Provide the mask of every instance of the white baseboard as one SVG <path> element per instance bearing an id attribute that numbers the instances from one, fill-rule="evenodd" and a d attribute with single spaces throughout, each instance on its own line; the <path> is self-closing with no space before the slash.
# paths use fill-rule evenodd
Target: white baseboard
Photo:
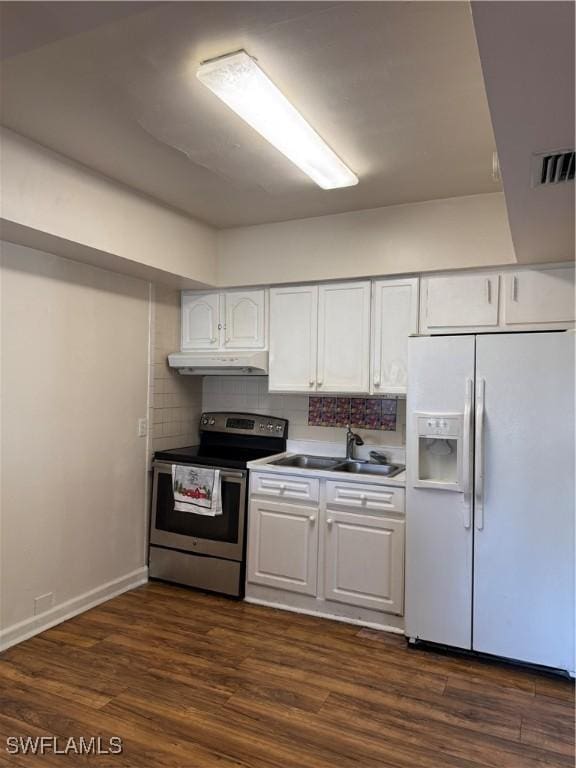
<path id="1" fill-rule="evenodd" d="M 318 617 L 334 621 L 342 622 L 387 632 L 404 635 L 404 630 L 398 627 L 380 624 L 374 622 L 368 621 L 336 615 L 315 610 L 292 606 L 249 596 L 245 596 L 245 601 L 252 604 L 260 605 L 286 611 Z"/>
<path id="2" fill-rule="evenodd" d="M 132 572 L 73 598 L 59 605 L 40 615 L 32 617 L 0 631 L 0 652 L 71 618 L 119 595 L 148 582 L 148 567 L 144 566 Z"/>

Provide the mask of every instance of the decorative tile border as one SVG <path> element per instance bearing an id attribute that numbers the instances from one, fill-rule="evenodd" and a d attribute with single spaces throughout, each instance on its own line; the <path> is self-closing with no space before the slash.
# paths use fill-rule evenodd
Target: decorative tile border
<path id="1" fill-rule="evenodd" d="M 310 396 L 308 410 L 308 426 L 344 427 L 349 423 L 354 427 L 374 430 L 389 431 L 397 431 L 397 398 L 358 398 Z"/>

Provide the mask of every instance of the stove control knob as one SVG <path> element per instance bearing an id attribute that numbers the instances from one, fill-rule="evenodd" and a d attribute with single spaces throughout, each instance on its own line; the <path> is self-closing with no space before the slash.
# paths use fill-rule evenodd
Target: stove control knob
<path id="1" fill-rule="evenodd" d="M 215 419 L 213 418 L 212 417 L 209 421 L 209 425 L 211 425 L 211 426 L 215 424 Z"/>
<path id="2" fill-rule="evenodd" d="M 267 428 L 268 431 L 273 431 L 274 427 L 275 426 L 271 423 L 268 423 L 266 428 Z"/>
<path id="3" fill-rule="evenodd" d="M 262 430 L 264 430 L 265 429 L 265 425 L 262 423 L 259 424 L 259 429 Z"/>
<path id="4" fill-rule="evenodd" d="M 203 425 L 207 425 L 208 423 L 208 419 L 207 417 L 203 417 L 201 420 L 201 424 Z"/>
<path id="5" fill-rule="evenodd" d="M 282 425 L 276 425 L 275 429 L 276 429 L 277 432 L 282 432 L 283 430 L 283 429 Z"/>

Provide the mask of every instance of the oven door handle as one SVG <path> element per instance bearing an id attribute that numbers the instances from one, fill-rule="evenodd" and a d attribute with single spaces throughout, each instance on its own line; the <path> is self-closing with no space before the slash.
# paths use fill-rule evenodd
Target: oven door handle
<path id="1" fill-rule="evenodd" d="M 185 464 L 184 466 L 188 466 L 200 469 L 219 469 L 220 471 L 222 480 L 233 479 L 246 479 L 246 473 L 241 471 L 227 470 L 229 469 L 214 466 L 190 464 L 191 465 Z M 154 461 L 153 466 L 158 472 L 162 472 L 168 474 L 172 474 L 172 466 L 177 462 L 170 463 L 162 461 Z"/>

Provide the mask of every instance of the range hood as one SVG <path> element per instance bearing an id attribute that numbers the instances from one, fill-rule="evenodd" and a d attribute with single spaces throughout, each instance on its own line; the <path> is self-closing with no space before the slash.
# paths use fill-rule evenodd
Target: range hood
<path id="1" fill-rule="evenodd" d="M 173 353 L 168 356 L 169 366 L 178 369 L 179 374 L 192 375 L 268 375 L 268 352 L 262 351 L 212 352 L 208 351 L 204 352 L 195 352 L 185 352 Z"/>

